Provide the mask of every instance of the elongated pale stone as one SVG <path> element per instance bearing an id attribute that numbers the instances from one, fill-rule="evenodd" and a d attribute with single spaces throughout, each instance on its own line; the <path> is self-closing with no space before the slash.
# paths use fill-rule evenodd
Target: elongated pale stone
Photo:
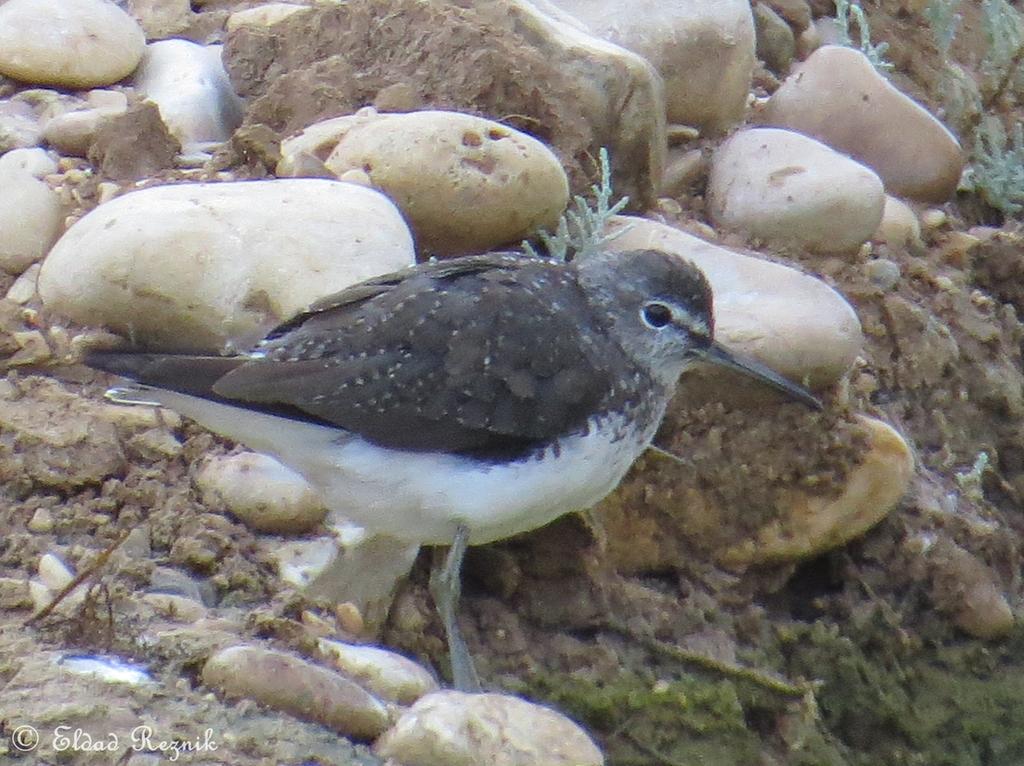
<path id="1" fill-rule="evenodd" d="M 808 57 L 770 98 L 763 119 L 766 124 L 799 131 L 857 159 L 872 168 L 884 181 L 888 193 L 917 200 L 942 202 L 955 192 L 964 161 L 958 141 L 941 123 L 877 72 L 862 53 L 849 47 L 825 45 Z"/>
<path id="2" fill-rule="evenodd" d="M 213 456 L 206 461 L 198 471 L 195 481 L 206 502 L 218 500 L 224 503 L 229 511 L 253 530 L 283 534 L 300 534 L 310 530 L 322 521 L 326 513 L 322 500 L 312 487 L 300 476 L 270 457 L 258 453 L 247 452 L 228 456 Z"/>
<path id="3" fill-rule="evenodd" d="M 339 733 L 361 739 L 373 739 L 387 727 L 390 717 L 385 706 L 359 685 L 335 672 L 296 656 L 279 651 L 240 645 L 220 650 L 208 659 L 202 670 L 203 683 L 218 689 L 228 698 L 246 698 L 305 720 L 316 721 Z"/>

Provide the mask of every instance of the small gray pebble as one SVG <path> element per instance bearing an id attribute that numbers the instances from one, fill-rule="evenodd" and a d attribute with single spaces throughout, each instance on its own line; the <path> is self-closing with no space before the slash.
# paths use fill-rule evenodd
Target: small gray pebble
<path id="1" fill-rule="evenodd" d="M 894 261 L 887 259 L 874 259 L 866 263 L 864 267 L 866 276 L 876 286 L 884 290 L 890 290 L 895 288 L 899 281 L 901 276 L 901 271 L 899 265 Z"/>

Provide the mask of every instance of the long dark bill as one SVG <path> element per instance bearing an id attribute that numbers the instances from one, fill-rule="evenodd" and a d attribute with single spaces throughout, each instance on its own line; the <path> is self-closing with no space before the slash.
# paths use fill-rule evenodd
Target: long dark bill
<path id="1" fill-rule="evenodd" d="M 818 410 L 824 409 L 821 401 L 806 388 L 787 379 L 765 365 L 751 358 L 735 354 L 717 342 L 712 342 L 700 357 L 705 361 L 738 371 L 764 383 L 774 388 L 790 397 Z"/>

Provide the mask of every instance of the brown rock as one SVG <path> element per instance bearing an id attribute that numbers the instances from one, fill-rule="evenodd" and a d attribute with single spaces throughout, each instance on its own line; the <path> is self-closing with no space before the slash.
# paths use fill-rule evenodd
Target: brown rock
<path id="1" fill-rule="evenodd" d="M 865 417 L 850 419 L 811 412 L 795 406 L 712 414 L 671 407 L 659 436 L 661 444 L 684 459 L 681 463 L 650 453 L 635 468 L 634 481 L 624 483 L 597 509 L 608 543 L 608 558 L 620 573 L 637 573 L 671 570 L 696 554 L 739 572 L 755 564 L 792 562 L 841 545 L 863 533 L 895 507 L 913 473 L 913 463 L 908 446 L 888 425 Z"/>
<path id="2" fill-rule="evenodd" d="M 759 4 L 752 9 L 756 34 L 756 54 L 772 72 L 784 74 L 789 70 L 796 54 L 796 39 L 793 31 L 786 21 L 769 6 L 765 4 Z"/>
<path id="3" fill-rule="evenodd" d="M 149 101 L 131 105 L 124 114 L 109 117 L 100 124 L 88 152 L 88 159 L 104 175 L 115 180 L 130 181 L 148 177 L 173 166 L 175 158 L 180 150 L 180 144 L 170 133 L 162 120 L 157 106 Z"/>
<path id="4" fill-rule="evenodd" d="M 229 33 L 224 51 L 224 62 L 237 93 L 250 99 L 244 124 L 264 123 L 284 137 L 323 119 L 350 113 L 380 97 L 386 103 L 397 83 L 406 83 L 414 92 L 405 93 L 401 103 L 421 103 L 424 107 L 468 112 L 498 120 L 531 134 L 552 147 L 566 169 L 575 190 L 584 191 L 594 180 L 599 149 L 606 146 L 611 156 L 616 193 L 630 196 L 637 205 L 653 203 L 661 176 L 665 146 L 664 101 L 657 75 L 644 59 L 550 19 L 522 0 L 491 0 L 461 4 L 430 0 L 354 0 L 294 14 L 269 28 L 245 25 Z"/>
<path id="5" fill-rule="evenodd" d="M 997 584 L 995 574 L 990 567 L 972 553 L 950 541 L 941 540 L 928 550 L 927 557 L 932 574 L 932 597 L 937 607 L 949 615 L 960 629 L 974 637 L 988 640 L 1001 638 L 1010 632 L 1014 625 L 1014 615 L 1006 599 Z"/>
<path id="6" fill-rule="evenodd" d="M 797 32 L 801 32 L 811 26 L 812 16 L 811 8 L 806 0 L 764 0 L 762 1 L 780 16 Z"/>
<path id="7" fill-rule="evenodd" d="M 925 201 L 944 201 L 955 192 L 963 166 L 963 158 L 959 144 L 953 135 L 921 106 L 898 90 L 876 71 L 862 53 L 847 47 L 826 45 L 813 53 L 783 84 L 769 100 L 764 115 L 764 124 L 788 128 L 816 138 L 834 149 L 848 154 L 872 168 L 882 179 L 889 194 Z"/>
<path id="8" fill-rule="evenodd" d="M 849 474 L 838 498 L 811 495 L 797 487 L 781 496 L 780 515 L 757 533 L 756 537 L 733 546 L 719 556 L 720 561 L 729 566 L 801 559 L 842 545 L 858 537 L 880 521 L 895 507 L 906 491 L 914 470 L 914 459 L 909 447 L 896 431 L 883 422 L 861 416 L 861 423 L 867 430 L 869 445 L 861 463 Z"/>

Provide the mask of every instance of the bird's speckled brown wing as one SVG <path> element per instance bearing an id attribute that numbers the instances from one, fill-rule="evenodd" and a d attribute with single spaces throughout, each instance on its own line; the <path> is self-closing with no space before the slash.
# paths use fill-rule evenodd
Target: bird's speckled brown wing
<path id="1" fill-rule="evenodd" d="M 223 400 L 290 408 L 358 434 L 379 445 L 401 449 L 496 455 L 519 452 L 554 436 L 583 426 L 587 417 L 610 393 L 621 370 L 610 370 L 608 359 L 621 359 L 599 327 L 581 337 L 579 323 L 600 324 L 576 284 L 571 266 L 507 256 L 479 256 L 421 266 L 416 270 L 369 281 L 324 300 L 269 335 L 262 345 L 262 357 L 244 362 L 215 382 L 212 393 Z"/>

